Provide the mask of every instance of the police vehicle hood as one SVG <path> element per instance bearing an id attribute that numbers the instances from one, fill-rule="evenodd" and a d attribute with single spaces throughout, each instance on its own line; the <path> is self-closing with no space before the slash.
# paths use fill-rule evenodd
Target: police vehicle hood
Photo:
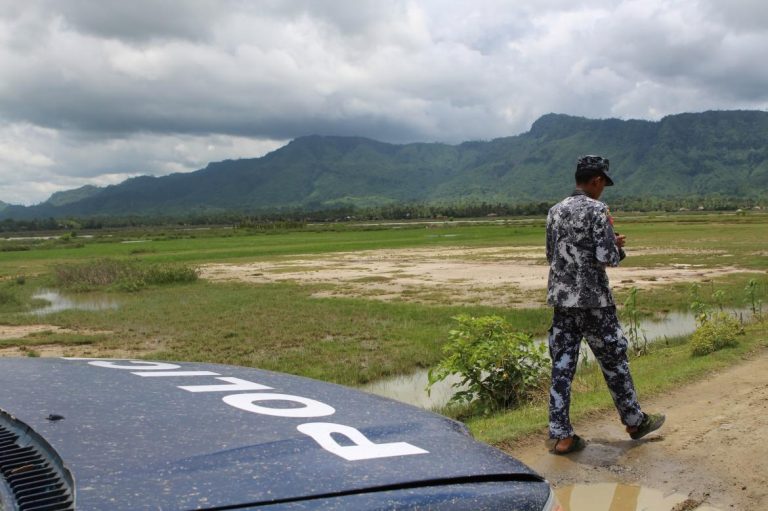
<path id="1" fill-rule="evenodd" d="M 501 483 L 507 489 L 517 484 L 523 490 L 547 494 L 548 486 L 529 468 L 498 450 L 474 441 L 459 423 L 421 409 L 336 385 L 279 373 L 225 365 L 79 359 L 24 359 L 0 359 L 0 426 L 7 430 L 28 427 L 34 438 L 72 481 L 78 509 L 229 509 L 265 505 L 316 503 L 318 499 L 363 498 L 370 503 L 372 494 L 465 485 Z"/>

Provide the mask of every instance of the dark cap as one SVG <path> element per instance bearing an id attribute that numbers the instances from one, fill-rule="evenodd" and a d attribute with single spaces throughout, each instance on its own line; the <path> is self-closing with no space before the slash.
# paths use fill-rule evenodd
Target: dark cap
<path id="1" fill-rule="evenodd" d="M 609 169 L 609 160 L 600 156 L 592 155 L 587 155 L 579 158 L 577 162 L 577 166 L 575 175 L 578 182 L 597 176 L 603 176 L 606 181 L 606 186 L 613 186 L 614 183 L 608 173 Z"/>

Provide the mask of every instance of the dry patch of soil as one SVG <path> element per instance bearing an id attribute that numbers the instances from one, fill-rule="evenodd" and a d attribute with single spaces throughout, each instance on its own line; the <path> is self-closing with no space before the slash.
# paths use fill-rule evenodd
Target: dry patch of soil
<path id="1" fill-rule="evenodd" d="M 51 343 L 53 344 L 40 344 L 0 347 L 0 357 L 23 357 L 32 355 L 44 357 L 98 357 L 121 358 L 133 358 L 157 350 L 160 346 L 139 346 L 128 348 L 116 348 L 94 344 L 66 345 Z M 22 339 L 31 335 L 47 332 L 59 334 L 63 333 L 88 335 L 113 334 L 109 331 L 85 330 L 74 330 L 48 324 L 34 324 L 32 325 L 0 325 L 0 340 L 15 339 Z"/>
<path id="2" fill-rule="evenodd" d="M 84 333 L 86 332 L 77 331 L 53 325 L 43 324 L 36 324 L 32 325 L 0 325 L 0 340 L 22 338 L 34 334 L 43 332 L 60 333 Z M 96 332 L 87 332 L 90 333 L 98 333 Z"/>
<path id="3" fill-rule="evenodd" d="M 662 429 L 640 441 L 630 441 L 614 412 L 575 424 L 576 431 L 590 442 L 584 451 L 567 456 L 556 456 L 548 453 L 544 446 L 545 436 L 541 435 L 510 449 L 511 453 L 543 475 L 557 488 L 566 488 L 574 484 L 621 483 L 653 488 L 667 494 L 683 494 L 696 506 L 682 509 L 703 509 L 707 505 L 723 510 L 763 509 L 768 503 L 768 443 L 763 440 L 768 427 L 768 351 L 764 350 L 758 357 L 715 375 L 707 380 L 683 387 L 666 395 L 641 402 L 645 410 L 664 412 L 668 418 Z"/>
<path id="4" fill-rule="evenodd" d="M 336 296 L 365 297 L 384 300 L 399 299 L 427 303 L 483 304 L 512 307 L 537 307 L 543 304 L 547 282 L 548 268 L 541 246 L 517 247 L 416 249 L 382 250 L 326 254 L 309 257 L 286 258 L 276 261 L 233 264 L 209 264 L 201 267 L 201 277 L 216 281 L 241 281 L 259 283 L 290 281 L 307 284 L 329 284 L 333 289 L 316 293 L 316 296 Z M 645 287 L 713 278 L 720 275 L 744 271 L 734 267 L 706 268 L 689 265 L 671 265 L 666 267 L 642 268 L 608 268 L 609 277 L 615 289 L 632 286 Z M 669 249 L 654 250 L 638 249 L 635 254 L 671 253 Z"/>

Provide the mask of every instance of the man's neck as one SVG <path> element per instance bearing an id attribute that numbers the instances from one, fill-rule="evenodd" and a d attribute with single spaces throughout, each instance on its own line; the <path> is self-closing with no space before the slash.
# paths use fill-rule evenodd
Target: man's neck
<path id="1" fill-rule="evenodd" d="M 576 186 L 576 190 L 580 191 L 587 195 L 590 199 L 598 200 L 600 195 L 594 190 L 589 187 L 585 187 L 577 184 Z"/>

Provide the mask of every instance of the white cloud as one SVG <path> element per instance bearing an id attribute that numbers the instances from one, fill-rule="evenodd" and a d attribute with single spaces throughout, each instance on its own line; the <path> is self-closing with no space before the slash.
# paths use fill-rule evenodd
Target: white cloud
<path id="1" fill-rule="evenodd" d="M 666 0 L 524 0 L 392 0 L 326 1 L 151 0 L 123 1 L 43 0 L 20 2 L 0 0 L 0 134 L 0 200 L 44 200 L 43 193 L 83 182 L 101 183 L 138 173 L 155 174 L 193 170 L 217 159 L 257 156 L 294 137 L 315 133 L 365 136 L 393 142 L 485 139 L 524 132 L 539 115 L 554 112 L 586 116 L 655 119 L 667 114 L 708 109 L 765 108 L 768 104 L 768 69 L 758 64 L 768 41 L 768 8 L 763 1 Z M 29 167 L 46 170 L 35 186 L 23 186 Z"/>
<path id="2" fill-rule="evenodd" d="M 176 172 L 187 172 L 203 168 L 210 162 L 233 158 L 259 157 L 285 144 L 287 140 L 272 140 L 224 135 L 170 135 L 139 133 L 119 138 L 104 139 L 71 135 L 65 131 L 43 129 L 27 124 L 11 124 L 0 129 L 0 188 L 3 192 L 2 201 L 26 205 L 43 201 L 53 192 L 91 184 L 99 186 L 114 184 L 139 175 L 163 175 Z"/>

